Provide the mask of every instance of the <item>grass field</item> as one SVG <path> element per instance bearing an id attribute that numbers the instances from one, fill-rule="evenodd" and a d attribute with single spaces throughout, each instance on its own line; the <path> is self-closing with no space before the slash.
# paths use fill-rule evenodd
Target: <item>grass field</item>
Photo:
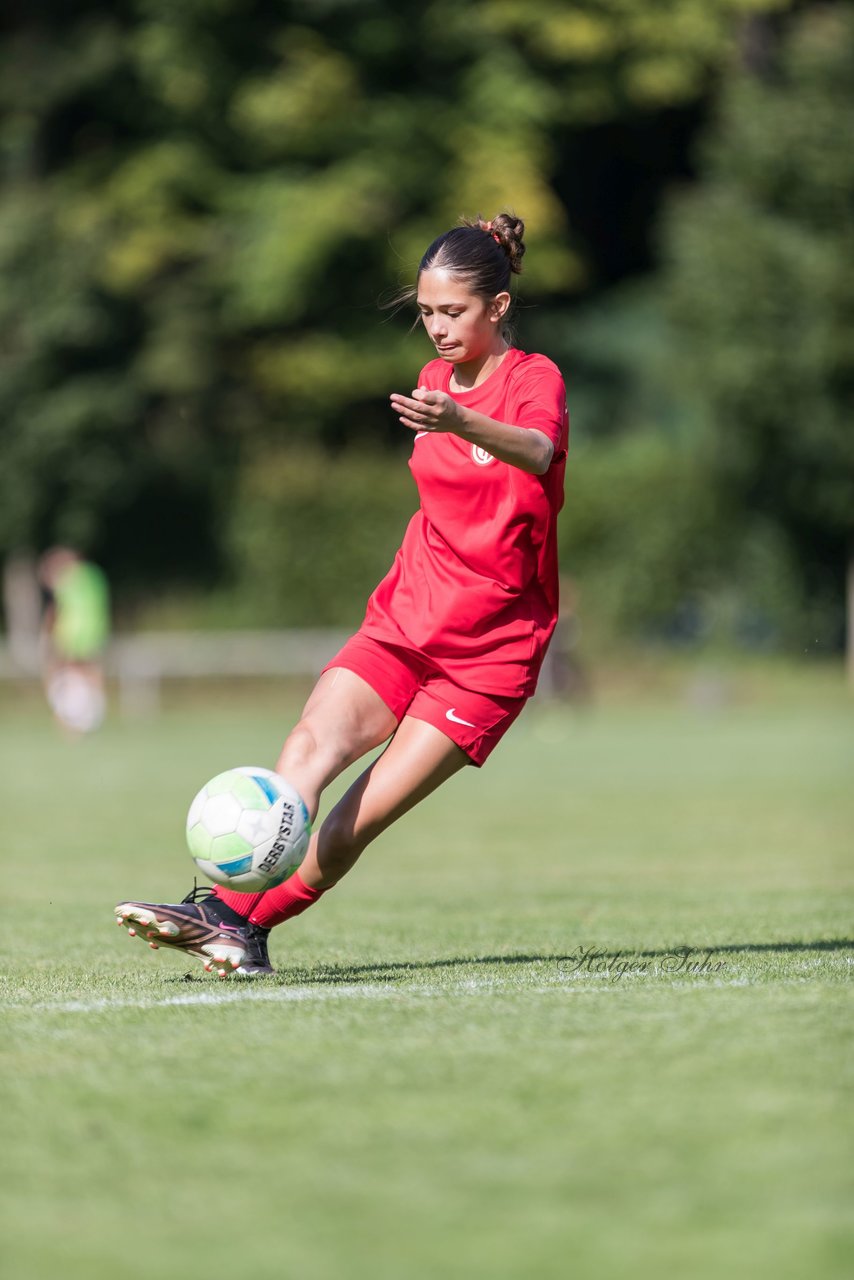
<path id="1" fill-rule="evenodd" d="M 852 1081 L 854 707 L 835 672 L 738 675 L 711 690 L 678 677 L 651 691 L 612 688 L 588 711 L 532 706 L 484 771 L 467 770 L 377 843 L 351 877 L 308 914 L 272 935 L 277 977 L 264 984 L 216 981 L 166 949 L 154 954 L 113 925 L 112 904 L 122 896 L 180 898 L 193 880 L 181 830 L 187 802 L 204 779 L 229 764 L 271 762 L 296 704 L 285 691 L 173 697 L 157 719 L 113 721 L 91 742 L 62 742 L 37 701 L 7 697 L 0 707 L 3 765 L 2 1092 L 2 1275 L 10 1280 L 233 1276 L 240 1280 L 459 1280 L 578 1277 L 772 1277 L 820 1280 L 852 1273 L 852 1152 L 845 1107 Z"/>

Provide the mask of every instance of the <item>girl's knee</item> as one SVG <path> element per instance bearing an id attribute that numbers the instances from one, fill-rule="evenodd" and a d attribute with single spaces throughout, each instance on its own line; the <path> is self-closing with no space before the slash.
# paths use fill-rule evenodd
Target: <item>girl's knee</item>
<path id="1" fill-rule="evenodd" d="M 319 745 L 317 739 L 309 723 L 301 720 L 291 731 L 283 744 L 278 763 L 278 771 L 285 774 L 288 766 L 295 767 L 301 767 L 310 763 L 318 755 Z"/>
<path id="2" fill-rule="evenodd" d="M 303 718 L 294 728 L 285 740 L 279 759 L 278 771 L 289 777 L 288 770 L 308 771 L 315 777 L 327 780 L 337 775 L 350 761 L 350 754 L 345 743 L 332 734 L 321 732 L 310 718 Z"/>
<path id="3" fill-rule="evenodd" d="M 322 790 L 337 771 L 329 751 L 312 730 L 311 724 L 299 722 L 286 739 L 276 765 L 276 771 L 289 781 L 300 794 L 313 820 L 317 814 Z"/>

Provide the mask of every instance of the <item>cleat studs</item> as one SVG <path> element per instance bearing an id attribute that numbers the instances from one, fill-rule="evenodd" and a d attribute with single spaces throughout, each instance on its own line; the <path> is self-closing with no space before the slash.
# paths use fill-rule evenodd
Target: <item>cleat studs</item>
<path id="1" fill-rule="evenodd" d="M 159 944 L 153 941 L 149 941 L 149 947 L 154 950 L 158 950 L 159 948 Z"/>
<path id="2" fill-rule="evenodd" d="M 130 936 L 135 937 L 136 935 L 136 931 L 133 927 L 129 927 L 128 932 Z"/>

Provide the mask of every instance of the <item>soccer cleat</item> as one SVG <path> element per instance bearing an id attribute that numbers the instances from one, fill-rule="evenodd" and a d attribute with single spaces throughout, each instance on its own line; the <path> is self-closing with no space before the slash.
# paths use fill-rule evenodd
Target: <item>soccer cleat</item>
<path id="1" fill-rule="evenodd" d="M 236 971 L 239 975 L 253 978 L 273 975 L 274 971 L 269 959 L 267 943 L 270 930 L 248 922 L 244 930 L 247 940 L 247 948 L 243 960 Z"/>
<path id="2" fill-rule="evenodd" d="M 250 977 L 266 976 L 274 973 L 267 953 L 267 938 L 269 931 L 250 924 L 211 894 L 212 890 L 195 888 L 180 904 L 169 904 L 128 901 L 118 903 L 115 909 L 117 924 L 126 927 L 130 936 L 140 936 L 154 949 L 167 946 L 199 957 L 207 970 L 223 978 L 234 972 Z"/>

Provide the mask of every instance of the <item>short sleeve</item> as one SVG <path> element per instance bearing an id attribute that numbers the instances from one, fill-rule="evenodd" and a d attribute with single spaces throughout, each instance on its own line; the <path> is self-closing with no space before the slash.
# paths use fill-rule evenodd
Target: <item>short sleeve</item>
<path id="1" fill-rule="evenodd" d="M 522 369 L 514 391 L 514 424 L 527 429 L 537 429 L 547 436 L 554 446 L 553 461 L 560 461 L 565 457 L 568 443 L 568 419 L 566 390 L 564 380 L 557 367 L 548 360 L 543 358 Z"/>
<path id="2" fill-rule="evenodd" d="M 432 360 L 422 367 L 415 384 L 416 387 L 426 387 L 432 390 L 443 390 L 443 384 L 447 377 L 447 366 L 444 360 Z"/>

